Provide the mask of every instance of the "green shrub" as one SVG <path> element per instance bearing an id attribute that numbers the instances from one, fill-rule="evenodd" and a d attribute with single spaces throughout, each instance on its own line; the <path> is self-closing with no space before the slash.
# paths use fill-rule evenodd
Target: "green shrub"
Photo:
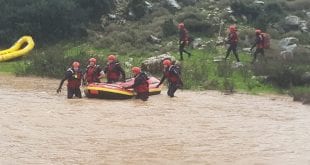
<path id="1" fill-rule="evenodd" d="M 113 0 L 94 0 L 90 2 L 85 0 L 67 0 L 63 1 L 55 0 L 29 0 L 25 1 L 19 0 L 10 0 L 10 2 L 4 1 L 0 1 L 0 9 L 4 14 L 0 14 L 0 25 L 1 27 L 0 32 L 1 40 L 6 43 L 15 42 L 20 36 L 27 35 L 31 35 L 35 38 L 37 45 L 41 45 L 44 42 L 56 41 L 66 39 L 78 38 L 86 36 L 85 25 L 92 21 L 97 21 L 103 13 L 109 12 L 113 4 Z"/>
<path id="2" fill-rule="evenodd" d="M 272 24 L 281 20 L 285 14 L 284 9 L 284 3 L 274 2 L 268 2 L 263 6 L 253 3 L 253 1 L 246 0 L 243 0 L 239 1 L 232 1 L 230 5 L 231 5 L 232 10 L 234 11 L 234 15 L 238 16 L 242 16 L 242 15 L 246 16 L 251 24 L 256 28 L 262 29 L 262 30 L 266 31 L 269 24 Z"/>
<path id="3" fill-rule="evenodd" d="M 113 5 L 115 5 L 113 0 L 94 0 L 88 1 L 90 0 L 75 0 L 78 5 L 81 6 L 82 9 L 86 11 L 87 15 L 87 18 L 93 21 L 98 21 L 101 17 L 102 15 L 107 13 L 111 11 L 115 6 Z"/>
<path id="4" fill-rule="evenodd" d="M 161 27 L 162 27 L 162 31 L 164 36 L 167 37 L 167 36 L 176 35 L 177 33 L 177 29 L 175 25 L 176 24 L 174 24 L 172 19 L 168 19 L 170 20 L 167 20 L 163 23 Z"/>
<path id="5" fill-rule="evenodd" d="M 20 70 L 16 73 L 18 74 L 35 75 L 45 77 L 59 77 L 63 76 L 64 72 L 65 72 L 66 68 L 70 67 L 73 61 L 77 61 L 81 63 L 82 68 L 85 68 L 87 64 L 88 59 L 93 55 L 89 54 L 84 50 L 80 48 L 76 48 L 72 50 L 67 50 L 61 45 L 56 45 L 56 46 L 49 48 L 49 47 L 44 49 L 44 51 L 37 51 L 33 52 L 30 56 L 28 56 L 24 63 L 25 67 L 25 69 L 24 70 Z"/>
<path id="6" fill-rule="evenodd" d="M 232 9 L 234 12 L 234 14 L 239 16 L 244 15 L 250 20 L 256 20 L 258 16 L 262 13 L 262 8 L 258 5 L 253 4 L 253 2 L 248 0 L 243 0 L 241 1 L 232 1 L 230 5 Z"/>
<path id="7" fill-rule="evenodd" d="M 310 2 L 307 0 L 295 0 L 291 2 L 286 2 L 286 9 L 292 11 L 297 11 L 306 10 L 310 8 Z"/>
<path id="8" fill-rule="evenodd" d="M 260 64 L 254 65 L 253 72 L 254 70 L 255 75 L 259 75 L 268 76 L 268 82 L 272 84 L 281 88 L 285 88 L 285 89 L 289 88 L 293 86 L 297 86 L 304 85 L 304 83 L 302 80 L 302 75 L 310 68 L 306 66 L 308 65 L 306 64 L 300 64 L 291 61 L 288 63 L 284 61 L 278 61 L 272 60 L 274 61 L 268 61 L 267 65 L 262 63 Z"/>
<path id="9" fill-rule="evenodd" d="M 288 94 L 292 96 L 294 101 L 301 101 L 305 104 L 309 104 L 310 102 L 310 87 L 308 86 L 298 86 L 300 87 L 295 87 L 290 89 Z"/>
<path id="10" fill-rule="evenodd" d="M 144 0 L 130 0 L 128 6 L 128 14 L 130 10 L 131 11 L 132 11 L 135 16 L 136 19 L 139 19 L 143 17 L 147 12 L 147 6 Z"/>

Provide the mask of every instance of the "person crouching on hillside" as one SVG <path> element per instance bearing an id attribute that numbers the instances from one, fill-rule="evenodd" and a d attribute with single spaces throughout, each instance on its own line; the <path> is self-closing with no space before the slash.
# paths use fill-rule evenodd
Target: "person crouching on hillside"
<path id="1" fill-rule="evenodd" d="M 139 99 L 144 100 L 142 101 L 147 101 L 149 96 L 149 84 L 147 80 L 149 79 L 146 73 L 142 72 L 140 67 L 133 67 L 132 70 L 133 73 L 135 78 L 133 86 L 125 87 L 125 89 L 133 88 L 134 90 L 137 94 L 136 98 Z"/>
<path id="2" fill-rule="evenodd" d="M 163 75 L 163 76 L 160 82 L 157 86 L 157 88 L 163 83 L 166 78 L 168 79 L 168 90 L 167 92 L 168 96 L 173 97 L 174 97 L 174 93 L 175 93 L 177 89 L 183 86 L 183 83 L 180 76 L 180 72 L 179 68 L 175 65 L 172 65 L 171 61 L 167 59 L 163 61 L 164 68 Z"/>
<path id="3" fill-rule="evenodd" d="M 65 80 L 68 80 L 67 89 L 67 98 L 69 99 L 73 98 L 73 94 L 74 95 L 79 98 L 83 98 L 82 97 L 80 89 L 82 77 L 82 72 L 80 68 L 80 63 L 78 62 L 73 62 L 72 65 L 72 67 L 68 68 L 65 74 L 65 77 L 61 80 L 58 90 L 57 88 L 57 93 L 60 93 L 61 91 L 62 86 Z"/>
<path id="4" fill-rule="evenodd" d="M 115 55 L 109 55 L 108 58 L 108 63 L 105 69 L 104 70 L 105 75 L 106 73 L 107 81 L 108 83 L 112 83 L 116 82 L 121 81 L 125 82 L 125 73 L 120 64 L 117 60 Z"/>

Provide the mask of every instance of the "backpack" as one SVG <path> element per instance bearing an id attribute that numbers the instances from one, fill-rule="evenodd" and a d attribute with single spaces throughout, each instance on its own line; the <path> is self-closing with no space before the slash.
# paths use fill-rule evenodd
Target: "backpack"
<path id="1" fill-rule="evenodd" d="M 173 71 L 176 75 L 180 76 L 181 74 L 181 69 L 180 65 L 173 65 L 171 69 L 171 71 Z"/>
<path id="2" fill-rule="evenodd" d="M 263 48 L 265 49 L 269 49 L 270 48 L 270 44 L 271 38 L 269 34 L 267 33 L 262 33 L 263 41 Z"/>

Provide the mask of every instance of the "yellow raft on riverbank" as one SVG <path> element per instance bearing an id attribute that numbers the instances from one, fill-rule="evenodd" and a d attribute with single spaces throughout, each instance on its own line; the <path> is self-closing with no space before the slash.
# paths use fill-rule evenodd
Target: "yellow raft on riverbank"
<path id="1" fill-rule="evenodd" d="M 35 44 L 31 36 L 23 36 L 14 44 L 9 49 L 1 50 L 0 53 L 0 62 L 11 60 L 16 58 L 19 57 L 26 55 L 34 48 Z"/>

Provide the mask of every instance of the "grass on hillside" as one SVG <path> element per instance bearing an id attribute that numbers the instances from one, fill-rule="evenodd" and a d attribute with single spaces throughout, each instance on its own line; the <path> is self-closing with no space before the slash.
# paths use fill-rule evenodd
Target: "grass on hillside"
<path id="1" fill-rule="evenodd" d="M 237 68 L 233 67 L 235 64 L 235 57 L 231 54 L 227 62 L 214 62 L 214 58 L 221 56 L 225 56 L 225 50 L 221 48 L 213 48 L 208 50 L 190 50 L 193 55 L 191 58 L 187 58 L 186 54 L 184 54 L 185 60 L 181 62 L 182 76 L 185 85 L 184 89 L 201 90 L 210 89 L 227 91 L 225 90 L 244 91 L 254 93 L 268 92 L 269 93 L 278 93 L 280 90 L 270 85 L 264 83 L 254 76 L 252 71 L 252 66 L 250 63 L 252 59 L 251 55 L 246 53 L 239 53 L 240 60 L 242 61 L 243 66 Z M 75 57 L 79 58 L 82 51 L 87 53 L 82 56 L 92 57 L 96 57 L 100 65 L 105 65 L 107 55 L 113 53 L 103 49 L 94 48 L 88 44 L 81 47 L 75 47 L 66 52 L 66 56 Z M 140 66 L 143 60 L 144 60 L 150 56 L 150 54 L 140 55 L 128 54 L 124 55 L 116 53 L 120 62 L 121 62 L 128 77 L 131 77 L 131 66 Z M 179 53 L 173 50 L 172 55 L 179 59 Z M 161 71 L 158 71 L 157 77 L 161 77 Z"/>
<path id="2" fill-rule="evenodd" d="M 252 66 L 250 63 L 252 59 L 251 54 L 241 53 L 239 51 L 239 57 L 241 61 L 243 66 L 239 67 L 234 67 L 236 64 L 235 58 L 232 53 L 227 61 L 228 62 L 214 62 L 214 59 L 217 58 L 225 57 L 225 51 L 222 49 L 214 49 L 209 51 L 197 50 L 192 51 L 193 56 L 190 58 L 186 58 L 182 63 L 182 76 L 184 80 L 186 90 L 187 89 L 193 89 L 198 90 L 211 89 L 227 91 L 227 90 L 236 91 L 245 91 L 253 93 L 267 92 L 274 93 L 279 92 L 279 90 L 269 85 L 262 82 L 255 76 L 251 70 Z M 177 58 L 179 58 L 178 53 L 173 55 Z"/>
<path id="3" fill-rule="evenodd" d="M 18 69 L 19 69 L 23 68 L 24 64 L 23 66 L 24 62 L 21 60 L 17 61 L 1 62 L 0 65 L 0 72 L 9 74 L 16 73 Z"/>

